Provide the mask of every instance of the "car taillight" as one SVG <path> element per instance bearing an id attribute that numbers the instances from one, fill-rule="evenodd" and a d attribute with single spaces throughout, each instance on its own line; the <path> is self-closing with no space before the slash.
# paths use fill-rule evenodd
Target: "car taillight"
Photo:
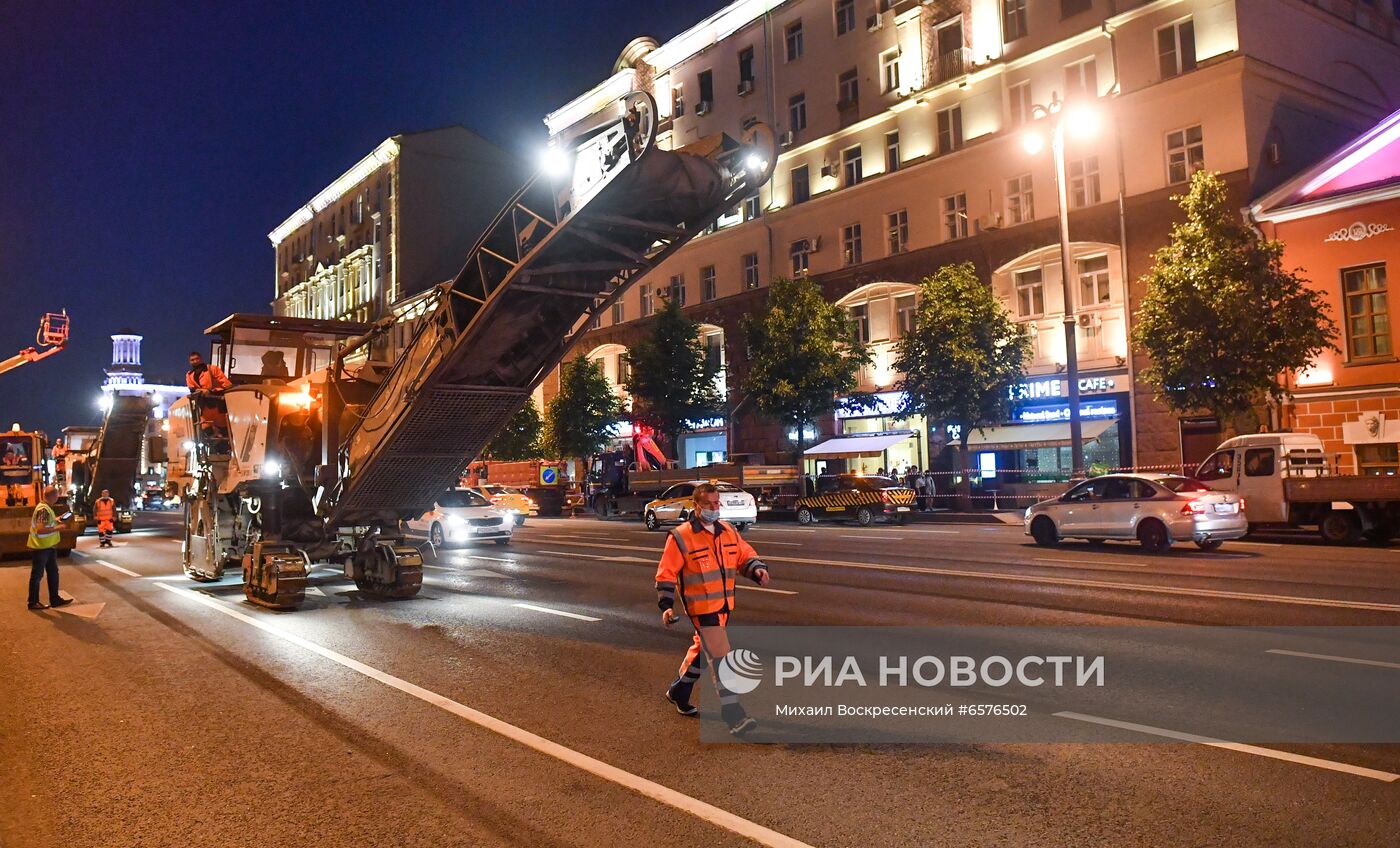
<path id="1" fill-rule="evenodd" d="M 878 493 L 882 503 L 888 504 L 891 502 L 889 493 L 882 490 Z"/>
<path id="2" fill-rule="evenodd" d="M 1246 507 L 1246 501 L 1244 497 L 1240 497 L 1238 501 L 1238 509 L 1240 512 L 1244 512 Z"/>
<path id="3" fill-rule="evenodd" d="M 1182 515 L 1205 514 L 1207 511 L 1207 504 L 1199 500 L 1192 500 L 1184 504 L 1180 511 Z"/>

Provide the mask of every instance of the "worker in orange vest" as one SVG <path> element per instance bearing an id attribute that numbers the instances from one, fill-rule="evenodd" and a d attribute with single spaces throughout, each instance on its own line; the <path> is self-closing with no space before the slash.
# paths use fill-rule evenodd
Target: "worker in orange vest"
<path id="1" fill-rule="evenodd" d="M 103 489 L 100 496 L 94 503 L 94 516 L 97 526 L 100 547 L 112 547 L 112 535 L 115 529 L 116 506 L 114 500 L 107 489 Z"/>
<path id="2" fill-rule="evenodd" d="M 217 365 L 205 364 L 201 352 L 191 351 L 188 358 L 190 368 L 186 375 L 186 382 L 190 395 L 200 412 L 201 431 L 206 437 L 224 439 L 228 438 L 228 422 L 227 409 L 221 397 L 224 391 L 232 387 L 232 383 Z"/>
<path id="3" fill-rule="evenodd" d="M 708 664 L 720 702 L 721 716 L 735 736 L 740 736 L 756 728 L 756 721 L 746 714 L 736 695 L 724 686 L 717 669 L 731 651 L 726 631 L 729 614 L 734 608 L 735 580 L 740 574 L 765 587 L 769 582 L 769 570 L 735 528 L 720 519 L 720 493 L 714 484 L 704 483 L 695 487 L 692 518 L 670 532 L 655 578 L 664 627 L 670 627 L 679 619 L 674 609 L 678 586 L 682 607 L 696 629 L 694 639 L 680 667 L 679 675 L 665 692 L 665 697 L 681 715 L 694 716 L 698 711 L 689 700 L 695 684 Z"/>

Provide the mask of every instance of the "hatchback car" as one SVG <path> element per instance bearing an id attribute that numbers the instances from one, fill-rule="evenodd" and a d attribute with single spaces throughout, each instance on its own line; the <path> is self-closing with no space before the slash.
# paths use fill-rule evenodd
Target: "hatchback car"
<path id="1" fill-rule="evenodd" d="M 528 516 L 538 516 L 539 508 L 536 501 L 518 489 L 496 484 L 483 484 L 471 489 L 486 498 L 491 505 L 512 516 L 515 526 L 523 526 Z"/>
<path id="2" fill-rule="evenodd" d="M 656 530 L 669 523 L 680 523 L 689 519 L 693 508 L 692 498 L 696 487 L 708 481 L 698 480 L 673 485 L 643 507 L 643 519 L 649 529 Z M 729 483 L 717 482 L 716 486 L 721 497 L 721 519 L 730 523 L 742 532 L 757 521 L 757 503 L 752 495 Z"/>
<path id="3" fill-rule="evenodd" d="M 1107 540 L 1136 540 L 1152 554 L 1168 549 L 1174 542 L 1192 541 L 1203 550 L 1216 550 L 1225 540 L 1238 539 L 1248 533 L 1244 500 L 1235 494 L 1213 491 L 1199 480 L 1177 475 L 1155 474 L 1111 474 L 1080 482 L 1058 498 L 1039 502 L 1026 510 L 1024 518 L 1025 530 L 1040 546 L 1054 546 L 1063 538 L 1081 538 L 1097 544 Z"/>
<path id="4" fill-rule="evenodd" d="M 494 507 L 479 493 L 470 489 L 451 489 L 439 496 L 432 510 L 417 519 L 407 522 L 409 533 L 424 536 L 436 547 L 451 546 L 480 541 L 493 541 L 499 545 L 510 544 L 514 524 L 508 514 Z"/>

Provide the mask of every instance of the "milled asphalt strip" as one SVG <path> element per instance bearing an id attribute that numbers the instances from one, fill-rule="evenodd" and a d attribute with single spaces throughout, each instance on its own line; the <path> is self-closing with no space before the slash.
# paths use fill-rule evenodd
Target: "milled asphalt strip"
<path id="1" fill-rule="evenodd" d="M 566 764 L 652 799 L 763 845 L 781 848 L 812 848 L 812 846 L 702 801 L 579 752 L 336 652 L 198 593 L 158 583 L 161 588 L 243 622 L 349 669 Z"/>
<path id="2" fill-rule="evenodd" d="M 1355 658 L 1278 649 L 1267 649 L 1265 653 L 1288 656 L 1378 667 L 1396 669 L 1400 669 L 1400 663 Z"/>
<path id="3" fill-rule="evenodd" d="M 1247 744 L 1230 742 L 1183 732 L 1072 712 L 1055 712 L 1053 716 L 1112 727 L 1264 757 L 1353 775 L 1388 782 L 1400 781 L 1400 774 L 1393 773 Z"/>

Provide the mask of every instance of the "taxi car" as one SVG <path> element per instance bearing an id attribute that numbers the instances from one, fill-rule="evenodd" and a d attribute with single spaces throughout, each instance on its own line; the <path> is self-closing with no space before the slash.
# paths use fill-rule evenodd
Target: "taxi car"
<path id="1" fill-rule="evenodd" d="M 511 542 L 514 523 L 508 514 L 494 507 L 483 495 L 472 489 L 450 489 L 438 496 L 432 509 L 418 518 L 406 521 L 409 534 L 426 537 L 436 547 L 450 546 L 481 541 L 492 541 L 499 545 L 505 545 Z"/>
<path id="2" fill-rule="evenodd" d="M 471 489 L 486 498 L 492 506 L 512 516 L 515 526 L 522 526 L 528 516 L 539 516 L 539 507 L 537 502 L 520 490 L 497 484 L 482 484 Z"/>
<path id="3" fill-rule="evenodd" d="M 915 491 L 887 477 L 854 473 L 822 475 L 816 479 L 816 494 L 798 498 L 795 503 L 797 522 L 802 525 L 811 525 L 820 519 L 853 520 L 862 526 L 868 526 L 878 521 L 902 523 L 915 504 Z"/>
<path id="4" fill-rule="evenodd" d="M 1025 531 L 1040 546 L 1050 547 L 1067 537 L 1082 538 L 1096 544 L 1111 539 L 1129 541 L 1136 540 L 1151 554 L 1166 550 L 1174 542 L 1193 542 L 1204 551 L 1216 550 L 1225 540 L 1238 539 L 1249 532 L 1244 499 L 1233 493 L 1217 492 L 1195 478 L 1166 474 L 1109 474 L 1081 482 L 1057 498 L 1040 502 L 1028 508 L 1024 516 Z"/>
<path id="5" fill-rule="evenodd" d="M 721 500 L 721 519 L 733 525 L 741 532 L 757 522 L 757 503 L 752 495 L 733 485 L 725 482 L 696 480 L 676 484 L 668 488 L 658 497 L 647 503 L 642 510 L 643 519 L 648 529 L 655 530 L 669 523 L 680 523 L 689 519 L 693 508 L 692 498 L 696 487 L 704 483 L 713 482 L 718 490 Z"/>

